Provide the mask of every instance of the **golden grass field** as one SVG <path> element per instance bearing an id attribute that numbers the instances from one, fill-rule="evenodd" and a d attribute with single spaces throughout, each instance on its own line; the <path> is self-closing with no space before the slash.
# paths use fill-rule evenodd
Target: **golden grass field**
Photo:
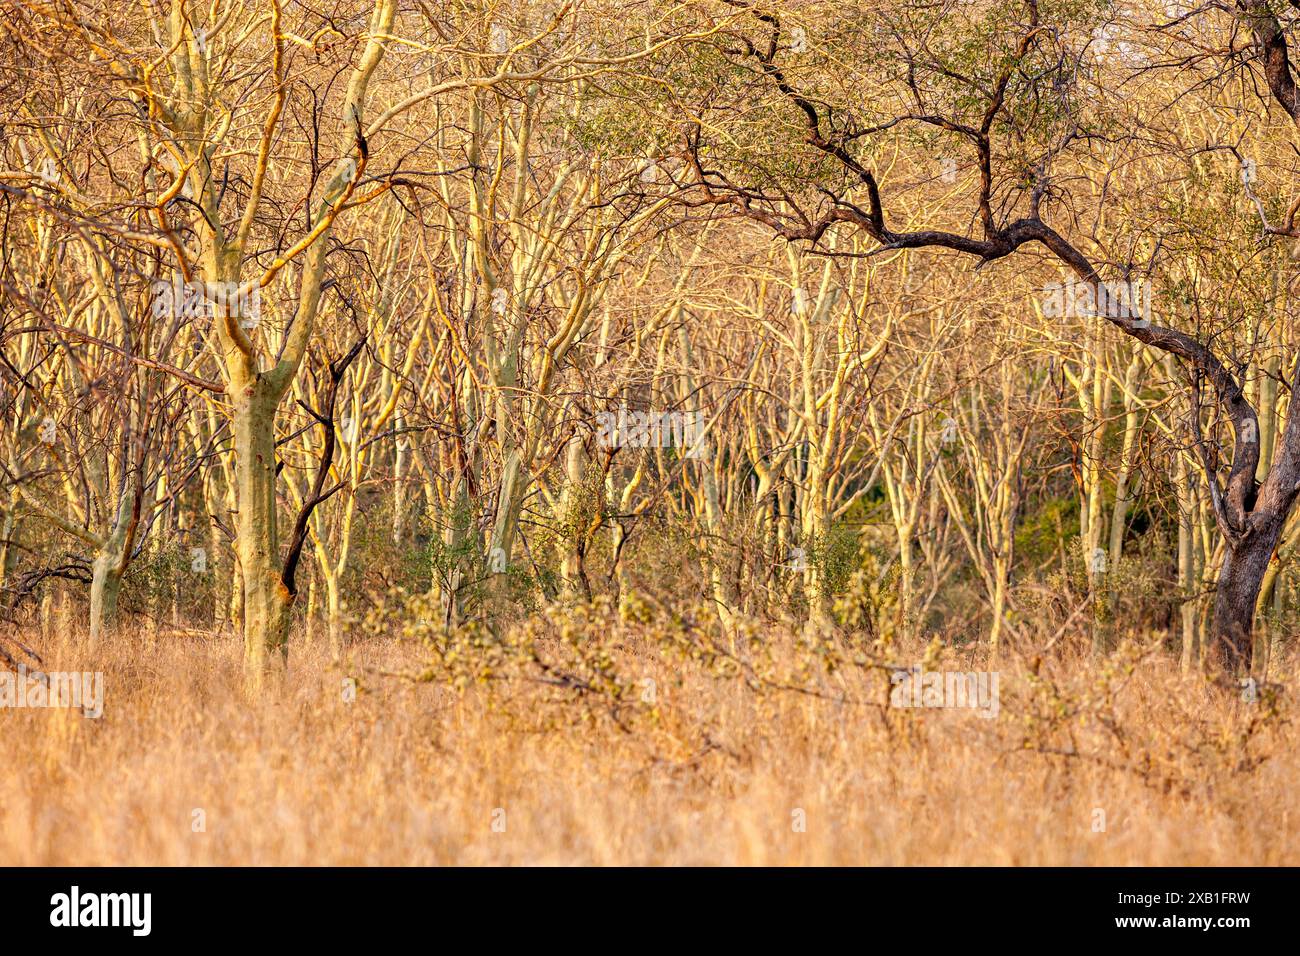
<path id="1" fill-rule="evenodd" d="M 956 710 L 895 711 L 825 699 L 849 691 L 869 693 L 883 674 L 846 668 L 818 678 L 801 669 L 793 637 L 773 634 L 764 680 L 748 681 L 687 659 L 665 659 L 645 628 L 608 626 L 578 637 L 579 643 L 605 642 L 620 668 L 656 680 L 654 708 L 637 701 L 613 717 L 601 697 L 591 706 L 550 685 L 505 680 L 455 687 L 384 674 L 422 669 L 430 654 L 417 641 L 371 640 L 351 646 L 342 665 L 321 648 L 294 644 L 287 678 L 261 695 L 246 692 L 237 638 L 119 636 L 90 649 L 79 636 L 42 638 L 47 669 L 104 671 L 107 706 L 97 721 L 68 710 L 0 710 L 0 865 L 850 864 L 893 865 L 1271 865 L 1300 863 L 1300 760 L 1285 689 L 1250 704 L 1179 674 L 1173 656 L 1159 652 L 1116 657 L 1109 665 L 1066 657 L 1040 662 L 1037 682 L 1022 659 L 1002 660 L 1001 709 L 994 721 Z M 341 690 L 347 673 L 359 682 L 354 703 Z M 194 832 L 195 810 L 203 810 L 203 831 Z"/>

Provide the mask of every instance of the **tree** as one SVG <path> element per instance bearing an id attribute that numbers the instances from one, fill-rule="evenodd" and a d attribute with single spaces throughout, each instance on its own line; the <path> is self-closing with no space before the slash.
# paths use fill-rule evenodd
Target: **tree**
<path id="1" fill-rule="evenodd" d="M 1096 64 L 1097 30 L 1112 28 L 1102 9 L 1026 2 L 930 7 L 903 5 L 897 17 L 866 7 L 812 3 L 787 16 L 768 6 L 735 0 L 722 6 L 743 9 L 752 17 L 698 59 L 705 77 L 675 91 L 671 106 L 689 117 L 680 140 L 690 173 L 680 181 L 689 202 L 719 205 L 764 224 L 789 241 L 818 245 L 839 228 L 860 230 L 876 242 L 878 251 L 938 247 L 974 259 L 980 266 L 1040 248 L 1066 269 L 1109 324 L 1144 345 L 1176 357 L 1192 384 L 1208 383 L 1233 434 L 1230 461 L 1220 466 L 1212 440 L 1197 431 L 1194 441 L 1204 466 L 1218 530 L 1226 545 L 1210 624 L 1211 660 L 1222 670 L 1249 671 L 1256 598 L 1300 488 L 1300 412 L 1289 409 L 1272 465 L 1260 479 L 1259 417 L 1232 362 L 1200 337 L 1148 319 L 1123 291 L 1132 278 L 1133 258 L 1104 266 L 1069 231 L 1070 173 L 1096 137 L 1115 134 L 1116 118 L 1103 103 L 1113 76 Z M 889 148 L 907 148 L 909 142 L 943 143 L 954 169 L 963 169 L 972 227 L 964 229 L 950 209 L 932 208 L 931 224 L 901 228 L 895 224 L 905 198 L 894 195 L 874 169 Z M 1294 116 L 1296 101 L 1282 34 L 1257 5 L 1247 6 L 1275 96 Z M 728 123 L 734 98 L 724 91 L 722 76 L 740 77 L 730 90 L 771 103 L 775 118 L 758 134 L 783 144 L 771 160 L 745 148 L 756 132 Z M 854 66 L 828 77 L 830 62 Z M 1145 62 L 1126 71 L 1141 78 Z"/>

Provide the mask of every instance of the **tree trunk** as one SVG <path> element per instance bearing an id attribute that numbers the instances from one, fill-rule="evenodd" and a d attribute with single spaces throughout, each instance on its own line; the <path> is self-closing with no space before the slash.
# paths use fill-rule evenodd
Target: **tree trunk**
<path id="1" fill-rule="evenodd" d="M 90 597 L 90 640 L 92 644 L 102 635 L 115 627 L 121 582 L 128 563 L 135 534 L 138 499 L 138 490 L 134 478 L 128 478 L 118 504 L 113 526 L 108 536 L 97 550 L 93 561 Z"/>
<path id="2" fill-rule="evenodd" d="M 342 601 L 338 577 L 333 574 L 326 574 L 324 578 L 326 589 L 327 621 L 327 632 L 332 659 L 337 660 L 341 657 L 344 643 L 343 626 L 341 605 Z"/>
<path id="3" fill-rule="evenodd" d="M 1226 549 L 1215 596 L 1210 635 L 1209 657 L 1212 667 L 1229 674 L 1249 674 L 1252 663 L 1252 631 L 1257 599 L 1280 535 L 1285 516 L 1276 514 L 1259 515 L 1254 532 L 1237 546 Z"/>
<path id="4" fill-rule="evenodd" d="M 588 504 L 585 477 L 586 458 L 582 438 L 576 432 L 568 441 L 564 461 L 565 483 L 560 502 L 560 519 L 565 530 L 561 568 L 562 584 L 568 597 L 591 599 L 590 587 L 585 577 L 584 560 L 585 534 L 590 521 L 586 508 Z"/>
<path id="5" fill-rule="evenodd" d="M 100 551 L 94 559 L 90 592 L 90 619 L 89 623 L 90 639 L 92 644 L 115 627 L 122 574 L 121 568 L 122 562 L 121 555 L 105 549 Z"/>
<path id="6" fill-rule="evenodd" d="M 20 549 L 17 545 L 17 535 L 19 522 L 17 517 L 20 495 L 19 490 L 15 487 L 10 490 L 9 498 L 5 509 L 3 522 L 0 526 L 0 587 L 10 579 L 16 567 Z"/>
<path id="7" fill-rule="evenodd" d="M 523 483 L 521 479 L 522 455 L 516 447 L 506 457 L 500 482 L 496 512 L 490 544 L 490 555 L 499 549 L 508 561 L 513 549 L 513 541 L 517 527 L 519 511 L 521 504 L 520 493 Z M 502 594 L 507 583 L 506 578 L 498 576 L 494 581 L 494 585 Z"/>
<path id="8" fill-rule="evenodd" d="M 242 577 L 245 648 L 245 660 L 251 672 L 260 673 L 268 663 L 287 661 L 287 636 L 293 597 L 283 583 L 279 561 L 275 488 L 276 475 L 274 429 L 277 394 L 260 376 L 238 391 L 234 411 L 235 460 L 238 507 L 236 545 Z"/>
<path id="9" fill-rule="evenodd" d="M 1178 581 L 1181 598 L 1180 611 L 1182 629 L 1181 636 L 1181 668 L 1184 673 L 1188 673 L 1199 658 L 1200 648 L 1197 639 L 1196 605 L 1199 601 L 1197 594 L 1200 577 L 1196 555 L 1195 530 L 1193 526 L 1195 500 L 1194 489 L 1189 489 L 1185 475 L 1186 465 L 1180 459 L 1176 488 L 1179 515 L 1178 548 Z"/>
<path id="10" fill-rule="evenodd" d="M 402 413 L 394 414 L 393 427 L 397 434 L 394 453 L 393 476 L 393 497 L 392 540 L 395 547 L 401 548 L 405 545 L 407 512 L 409 507 L 407 489 L 408 453 L 406 436 L 402 434 L 405 422 Z"/>
<path id="11" fill-rule="evenodd" d="M 1011 569 L 1009 559 L 1000 556 L 994 558 L 993 565 L 994 586 L 990 601 L 992 619 L 989 637 L 990 659 L 996 659 L 999 652 L 1006 619 L 1008 593 Z"/>
<path id="12" fill-rule="evenodd" d="M 307 607 L 305 617 L 305 626 L 304 643 L 309 647 L 313 644 L 315 636 L 317 608 L 317 589 L 316 576 L 312 575 L 308 585 Z"/>

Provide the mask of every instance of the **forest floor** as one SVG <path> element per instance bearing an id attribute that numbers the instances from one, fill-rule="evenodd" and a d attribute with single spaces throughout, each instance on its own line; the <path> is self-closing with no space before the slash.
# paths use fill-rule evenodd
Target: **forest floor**
<path id="1" fill-rule="evenodd" d="M 258 694 L 246 690 L 237 639 L 119 636 L 91 648 L 77 635 L 40 641 L 47 670 L 103 672 L 104 713 L 95 720 L 69 708 L 0 708 L 0 865 L 729 864 L 1245 865 L 1300 864 L 1300 756 L 1285 687 L 1248 701 L 1179 674 L 1173 654 L 1149 649 L 1100 664 L 1086 658 L 1001 661 L 998 713 L 984 717 L 970 707 L 902 709 L 870 703 L 863 694 L 889 675 L 838 671 L 828 679 L 738 675 L 666 658 L 638 631 L 601 630 L 613 657 L 643 676 L 629 704 L 539 680 L 491 680 L 458 689 L 451 683 L 414 679 L 430 657 L 418 641 L 373 640 L 350 647 L 341 665 L 321 646 L 294 644 L 286 677 Z"/>

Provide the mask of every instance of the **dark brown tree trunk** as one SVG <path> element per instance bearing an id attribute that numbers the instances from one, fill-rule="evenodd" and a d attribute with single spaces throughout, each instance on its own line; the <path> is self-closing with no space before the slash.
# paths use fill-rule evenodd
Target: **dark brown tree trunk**
<path id="1" fill-rule="evenodd" d="M 1254 532 L 1235 546 L 1228 549 L 1219 577 L 1215 598 L 1208 651 L 1210 667 L 1221 673 L 1243 675 L 1248 674 L 1252 664 L 1252 647 L 1253 623 L 1257 599 L 1270 562 L 1276 549 L 1286 515 L 1262 515 L 1252 514 Z"/>

